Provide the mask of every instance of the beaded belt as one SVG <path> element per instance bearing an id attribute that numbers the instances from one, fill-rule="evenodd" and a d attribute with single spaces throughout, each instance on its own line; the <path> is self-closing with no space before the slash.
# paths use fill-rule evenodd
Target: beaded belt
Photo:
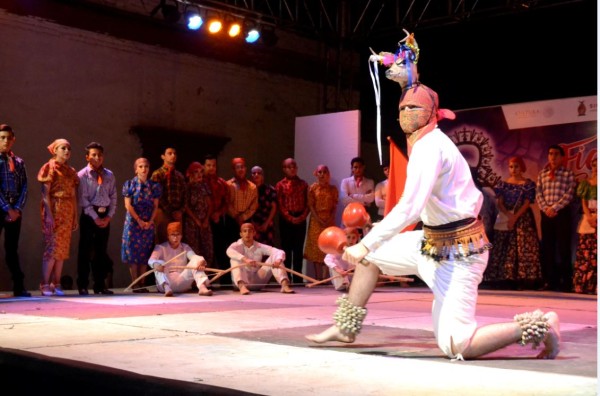
<path id="1" fill-rule="evenodd" d="M 438 261 L 451 259 L 457 259 L 467 257 L 471 255 L 480 254 L 492 247 L 486 235 L 482 220 L 468 219 L 446 225 L 433 227 L 423 226 L 424 236 L 421 247 L 421 253 L 431 257 Z"/>

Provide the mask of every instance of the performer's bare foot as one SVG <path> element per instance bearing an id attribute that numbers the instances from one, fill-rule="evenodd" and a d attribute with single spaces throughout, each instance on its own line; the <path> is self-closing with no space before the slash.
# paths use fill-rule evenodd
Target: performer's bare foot
<path id="1" fill-rule="evenodd" d="M 243 282 L 239 282 L 238 285 L 239 290 L 241 295 L 246 295 L 250 294 L 250 292 L 246 286 Z"/>
<path id="2" fill-rule="evenodd" d="M 173 296 L 173 292 L 169 285 L 165 284 L 164 283 L 163 287 L 165 291 L 164 294 L 165 297 L 171 297 Z"/>
<path id="3" fill-rule="evenodd" d="M 313 334 L 305 336 L 307 340 L 317 343 L 322 343 L 331 341 L 335 341 L 347 343 L 352 343 L 356 340 L 354 335 L 346 335 L 340 332 L 336 325 L 334 325 L 319 334 Z"/>
<path id="4" fill-rule="evenodd" d="M 289 281 L 283 281 L 281 285 L 281 293 L 290 294 L 291 294 L 295 293 L 293 289 L 289 286 Z"/>
<path id="5" fill-rule="evenodd" d="M 207 285 L 201 284 L 199 290 L 199 295 L 202 296 L 212 296 L 213 294 L 212 290 L 209 289 L 205 286 Z"/>
<path id="6" fill-rule="evenodd" d="M 554 312 L 547 312 L 544 316 L 547 320 L 548 326 L 549 324 L 549 329 L 544 339 L 544 350 L 537 355 L 537 359 L 553 359 L 559 354 L 560 334 L 560 325 L 558 315 Z"/>

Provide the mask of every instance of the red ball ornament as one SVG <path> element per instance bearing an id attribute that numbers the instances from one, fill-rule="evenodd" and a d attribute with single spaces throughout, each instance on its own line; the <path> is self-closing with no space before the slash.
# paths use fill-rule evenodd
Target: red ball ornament
<path id="1" fill-rule="evenodd" d="M 318 241 L 318 246 L 324 253 L 329 254 L 343 254 L 344 249 L 347 245 L 347 240 L 346 233 L 339 227 L 332 226 L 323 230 L 319 236 Z"/>
<path id="2" fill-rule="evenodd" d="M 362 228 L 370 222 L 370 217 L 365 208 L 361 203 L 354 202 L 347 205 L 344 210 L 342 214 L 342 221 L 345 227 L 351 227 Z"/>

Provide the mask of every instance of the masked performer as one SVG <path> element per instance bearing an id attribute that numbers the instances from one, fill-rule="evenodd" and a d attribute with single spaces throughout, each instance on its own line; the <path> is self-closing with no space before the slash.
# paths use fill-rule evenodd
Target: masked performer
<path id="1" fill-rule="evenodd" d="M 403 92 L 400 103 L 400 125 L 406 136 L 409 155 L 406 183 L 402 197 L 389 214 L 366 235 L 361 242 L 346 249 L 342 258 L 356 266 L 349 295 L 339 298 L 334 325 L 319 334 L 306 336 L 309 340 L 319 343 L 330 341 L 353 342 L 367 313 L 365 306 L 376 285 L 380 273 L 391 275 L 417 275 L 424 280 L 434 294 L 432 314 L 435 335 L 438 345 L 447 356 L 460 360 L 480 356 L 517 342 L 523 345 L 532 343 L 534 347 L 543 344 L 543 349 L 537 358 L 555 358 L 559 351 L 559 338 L 558 317 L 553 311 L 545 314 L 539 311 L 516 315 L 513 322 L 494 324 L 478 328 L 475 318 L 478 287 L 487 264 L 489 244 L 482 223 L 477 218 L 483 199 L 482 195 L 473 183 L 469 166 L 455 145 L 437 126 L 437 119 L 454 117 L 452 112 L 439 109 L 437 93 L 424 85 L 414 84 Z M 423 230 L 400 232 L 407 226 L 421 220 L 424 224 Z"/>

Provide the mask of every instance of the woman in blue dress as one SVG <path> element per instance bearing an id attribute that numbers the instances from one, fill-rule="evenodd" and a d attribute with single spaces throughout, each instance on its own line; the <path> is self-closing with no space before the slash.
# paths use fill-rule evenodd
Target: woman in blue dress
<path id="1" fill-rule="evenodd" d="M 146 271 L 148 261 L 154 247 L 154 220 L 157 211 L 159 198 L 162 192 L 161 186 L 148 178 L 150 167 L 149 161 L 145 158 L 138 158 L 134 163 L 134 171 L 136 175 L 133 179 L 126 181 L 123 186 L 122 193 L 127 211 L 123 231 L 121 253 L 122 262 L 128 264 L 132 281 L 139 277 Z M 149 292 L 144 286 L 142 279 L 137 284 L 132 286 L 134 292 Z"/>
<path id="2" fill-rule="evenodd" d="M 541 279 L 541 270 L 539 244 L 537 229 L 531 206 L 535 201 L 536 184 L 531 180 L 523 176 L 526 167 L 521 157 L 510 157 L 508 163 L 510 176 L 504 181 L 499 181 L 494 188 L 498 202 L 498 210 L 508 216 L 508 230 L 494 230 L 493 248 L 490 256 L 489 263 L 484 275 L 485 280 L 502 288 L 506 287 L 515 289 L 534 288 Z"/>

